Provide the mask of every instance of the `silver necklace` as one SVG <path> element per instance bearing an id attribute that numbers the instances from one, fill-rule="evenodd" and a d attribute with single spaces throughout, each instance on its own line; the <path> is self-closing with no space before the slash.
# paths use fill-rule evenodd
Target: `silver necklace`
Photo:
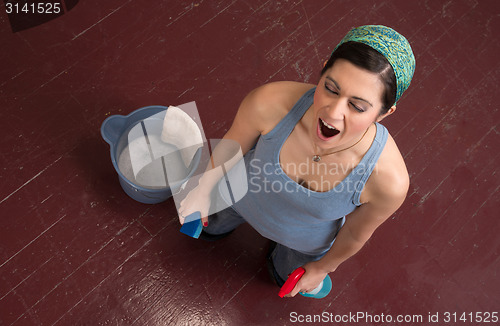
<path id="1" fill-rule="evenodd" d="M 322 156 L 327 156 L 341 152 L 351 148 L 358 144 L 364 137 L 366 134 L 369 128 L 368 127 L 362 136 L 357 142 L 350 146 L 346 148 L 339 150 L 333 151 L 333 152 L 321 155 L 317 154 L 313 155 L 312 160 L 315 162 L 319 162 L 322 158 Z M 315 143 L 313 141 L 314 148 L 315 146 L 315 151 L 317 151 L 317 147 Z"/>

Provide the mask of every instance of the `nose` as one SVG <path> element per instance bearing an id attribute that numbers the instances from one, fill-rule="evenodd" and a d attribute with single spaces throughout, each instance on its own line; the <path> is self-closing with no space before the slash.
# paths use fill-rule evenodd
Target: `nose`
<path id="1" fill-rule="evenodd" d="M 326 112 L 329 118 L 333 120 L 343 120 L 345 113 L 348 108 L 348 104 L 346 100 L 344 100 L 341 98 L 333 98 L 335 99 L 331 99 L 326 108 Z"/>

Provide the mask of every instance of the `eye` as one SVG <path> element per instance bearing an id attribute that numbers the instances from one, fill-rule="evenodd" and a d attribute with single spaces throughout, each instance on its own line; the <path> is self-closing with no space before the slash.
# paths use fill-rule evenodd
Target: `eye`
<path id="1" fill-rule="evenodd" d="M 364 108 L 363 110 L 363 108 L 356 105 L 352 102 L 349 102 L 352 107 L 357 111 L 361 113 L 366 111 L 365 110 Z"/>
<path id="2" fill-rule="evenodd" d="M 328 92 L 338 95 L 338 92 L 335 86 L 330 84 L 327 82 L 325 82 L 325 88 Z"/>

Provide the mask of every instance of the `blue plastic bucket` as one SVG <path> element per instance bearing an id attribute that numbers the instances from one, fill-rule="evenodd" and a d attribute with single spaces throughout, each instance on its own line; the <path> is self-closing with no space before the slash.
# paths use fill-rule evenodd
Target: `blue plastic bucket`
<path id="1" fill-rule="evenodd" d="M 110 146 L 110 154 L 112 163 L 118 175 L 120 184 L 127 195 L 139 202 L 149 204 L 154 204 L 162 202 L 172 196 L 172 193 L 176 193 L 180 188 L 192 175 L 197 168 L 200 161 L 201 153 L 201 148 L 197 151 L 188 167 L 186 167 L 186 174 L 184 178 L 166 186 L 151 188 L 140 185 L 126 177 L 119 168 L 118 159 L 129 143 L 130 130 L 142 121 L 152 116 L 167 110 L 168 108 L 164 106 L 149 106 L 138 109 L 126 116 L 120 115 L 114 115 L 107 118 L 103 123 L 101 127 L 101 134 L 103 138 Z"/>

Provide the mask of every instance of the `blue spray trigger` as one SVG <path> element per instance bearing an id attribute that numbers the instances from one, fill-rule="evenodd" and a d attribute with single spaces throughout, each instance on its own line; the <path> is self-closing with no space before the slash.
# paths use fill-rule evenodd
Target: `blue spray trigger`
<path id="1" fill-rule="evenodd" d="M 185 221 L 180 230 L 183 233 L 191 237 L 195 238 L 199 238 L 199 237 L 201 233 L 202 229 L 201 212 L 197 211 L 185 217 Z"/>

